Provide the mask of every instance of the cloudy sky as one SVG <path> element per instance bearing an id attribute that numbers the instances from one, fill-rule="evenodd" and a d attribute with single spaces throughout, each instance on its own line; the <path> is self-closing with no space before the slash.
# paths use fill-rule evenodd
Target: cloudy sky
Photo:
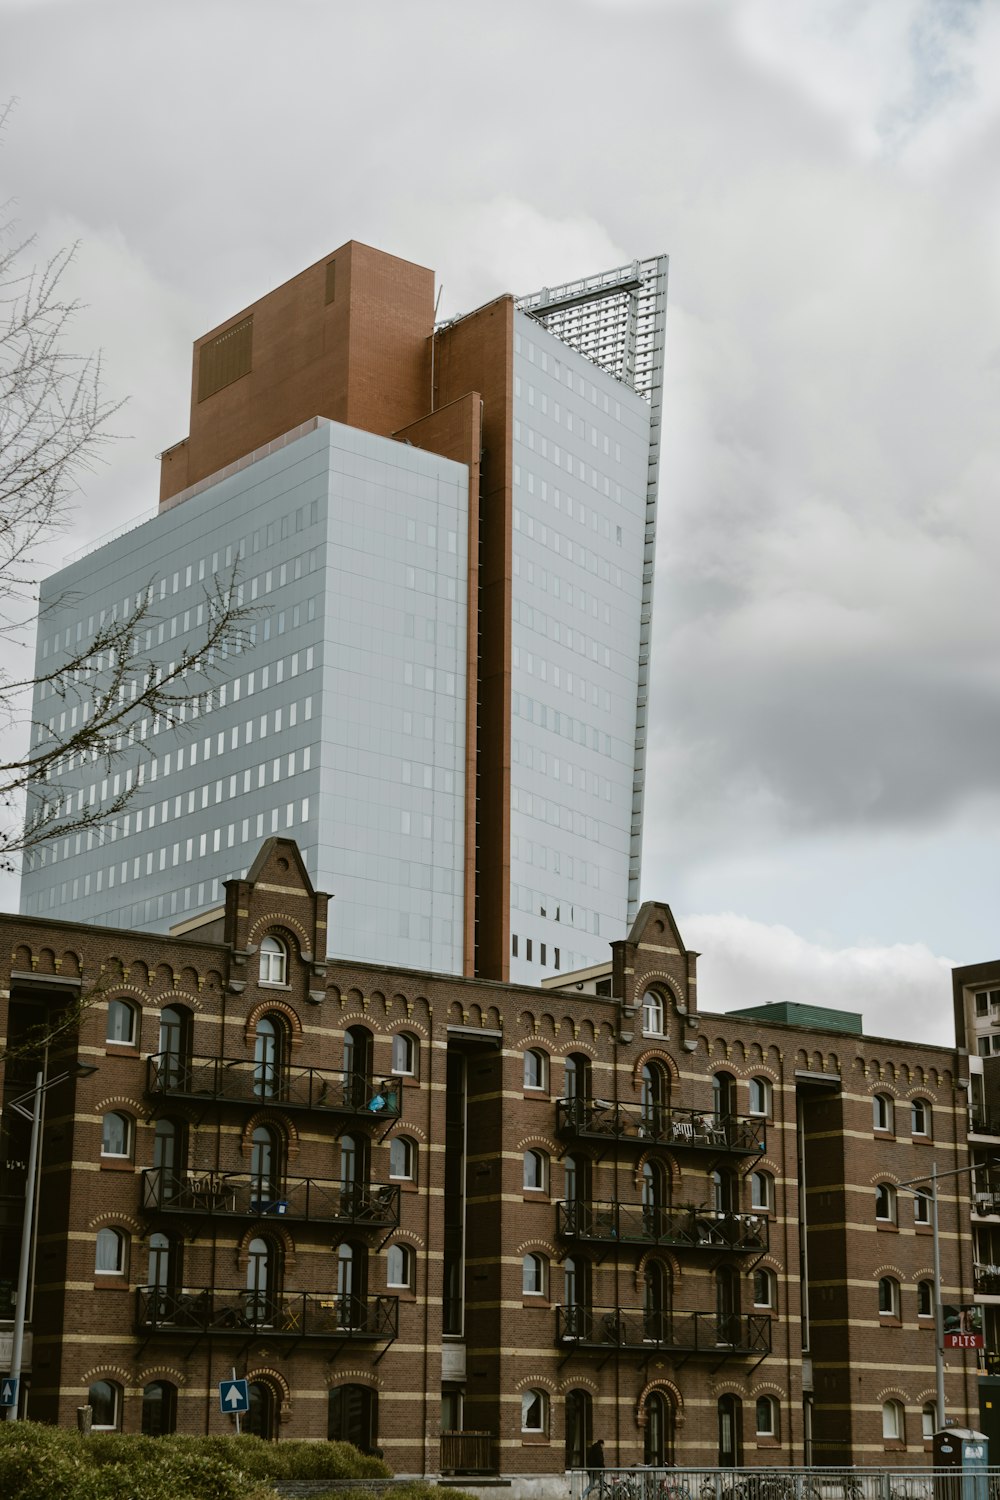
<path id="1" fill-rule="evenodd" d="M 515 0 L 490 8 L 452 0 L 146 0 L 0 0 L 0 95 L 18 99 L 0 154 L 0 177 L 20 233 L 37 235 L 37 255 L 79 239 L 73 288 L 88 305 L 75 324 L 79 349 L 102 347 L 110 392 L 130 398 L 108 466 L 91 480 L 52 562 L 156 504 L 158 452 L 185 434 L 192 338 L 351 237 L 437 269 L 447 316 L 505 290 L 519 292 L 666 250 L 671 256 L 657 594 L 653 747 L 647 798 L 644 894 L 671 902 L 689 944 L 701 948 L 704 1008 L 795 998 L 864 1011 L 867 1029 L 934 1040 L 949 1037 L 950 963 L 997 957 L 1000 824 L 1000 206 L 1000 5 L 972 0 Z"/>

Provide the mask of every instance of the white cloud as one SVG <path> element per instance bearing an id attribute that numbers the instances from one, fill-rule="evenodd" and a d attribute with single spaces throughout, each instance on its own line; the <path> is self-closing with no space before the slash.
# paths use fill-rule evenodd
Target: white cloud
<path id="1" fill-rule="evenodd" d="M 807 941 L 786 926 L 756 922 L 729 912 L 678 918 L 685 945 L 701 953 L 698 966 L 699 1009 L 703 1012 L 717 1012 L 776 1002 L 797 1003 L 862 1013 L 865 1034 L 950 1045 L 954 1040 L 951 1000 L 951 960 L 938 956 L 923 944 L 837 948 Z"/>

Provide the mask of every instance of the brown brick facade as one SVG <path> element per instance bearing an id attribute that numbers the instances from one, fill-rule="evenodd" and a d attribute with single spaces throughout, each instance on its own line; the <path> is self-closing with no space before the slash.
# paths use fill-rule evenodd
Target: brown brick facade
<path id="1" fill-rule="evenodd" d="M 901 1403 L 907 1461 L 922 1461 L 921 1408 L 934 1397 L 934 1323 L 918 1309 L 918 1284 L 931 1276 L 931 1240 L 901 1187 L 889 1219 L 876 1220 L 876 1189 L 967 1160 L 965 1102 L 952 1051 L 698 1012 L 694 964 L 665 905 L 646 904 L 628 940 L 614 945 L 612 998 L 438 976 L 325 959 L 336 946 L 336 907 L 312 891 L 293 843 L 268 840 L 246 881 L 229 883 L 223 926 L 173 938 L 7 916 L 3 920 L 3 1034 L 15 1049 L 4 1079 L 4 1102 L 31 1085 L 37 1061 L 23 1050 L 27 1027 L 80 1004 L 80 1018 L 50 1048 L 49 1076 L 78 1058 L 98 1071 L 47 1095 L 29 1413 L 69 1425 L 96 1381 L 119 1392 L 121 1426 L 140 1430 L 147 1387 L 175 1392 L 177 1430 L 227 1432 L 217 1386 L 234 1369 L 254 1382 L 273 1436 L 324 1439 L 332 1431 L 379 1446 L 397 1473 L 439 1473 L 443 1391 L 450 1425 L 482 1434 L 501 1474 L 560 1474 L 592 1437 L 603 1437 L 608 1464 L 653 1460 L 712 1465 L 720 1459 L 720 1408 L 735 1415 L 739 1454 L 749 1465 L 804 1461 L 808 1405 L 816 1462 L 888 1462 L 899 1452 L 882 1434 L 883 1403 Z M 971 1300 L 971 1258 L 953 1178 L 941 1200 L 945 1301 Z M 5 1109 L 3 1279 L 14 1280 L 25 1132 Z M 948 1355 L 948 1415 L 964 1423 L 975 1405 L 974 1355 Z M 875 1129 L 872 1095 L 891 1100 L 891 1128 Z M 879 1281 L 898 1287 L 895 1309 L 879 1313 Z M 913 1100 L 924 1101 L 929 1131 L 913 1134 Z"/>

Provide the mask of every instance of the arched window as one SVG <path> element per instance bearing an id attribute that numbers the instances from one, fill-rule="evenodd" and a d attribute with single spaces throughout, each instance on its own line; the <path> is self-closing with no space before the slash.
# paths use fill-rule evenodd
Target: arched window
<path id="1" fill-rule="evenodd" d="M 757 1077 L 750 1078 L 749 1089 L 750 1114 L 756 1116 L 767 1117 L 771 1115 L 772 1101 L 772 1086 L 770 1080 L 765 1077 Z"/>
<path id="2" fill-rule="evenodd" d="M 566 1057 L 564 1065 L 564 1093 L 566 1098 L 585 1100 L 590 1097 L 591 1062 L 585 1054 L 571 1054 Z"/>
<path id="3" fill-rule="evenodd" d="M 279 1247 L 268 1238 L 256 1237 L 249 1244 L 246 1283 L 245 1315 L 248 1325 L 254 1327 L 271 1326 L 275 1320 L 276 1301 L 281 1291 L 281 1257 Z"/>
<path id="4" fill-rule="evenodd" d="M 738 1396 L 727 1393 L 720 1397 L 717 1404 L 718 1424 L 718 1467 L 736 1467 L 742 1465 L 742 1402 Z"/>
<path id="5" fill-rule="evenodd" d="M 664 1026 L 665 1010 L 663 997 L 654 990 L 648 990 L 643 997 L 642 1006 L 642 1023 L 644 1035 L 660 1037 L 664 1035 Z"/>
<path id="6" fill-rule="evenodd" d="M 924 1279 L 917 1283 L 917 1311 L 918 1317 L 927 1318 L 934 1318 L 934 1281 Z"/>
<path id="7" fill-rule="evenodd" d="M 122 1395 L 121 1387 L 115 1382 L 100 1380 L 89 1386 L 88 1403 L 92 1410 L 92 1430 L 117 1431 L 121 1425 Z"/>
<path id="8" fill-rule="evenodd" d="M 112 1112 L 103 1116 L 101 1152 L 102 1157 L 112 1157 L 126 1159 L 131 1159 L 133 1136 L 133 1122 L 129 1116 L 119 1112 Z"/>
<path id="9" fill-rule="evenodd" d="M 937 1430 L 937 1410 L 935 1401 L 928 1401 L 923 1404 L 921 1414 L 921 1429 L 923 1441 L 927 1443 L 931 1442 Z"/>
<path id="10" fill-rule="evenodd" d="M 364 1026 L 352 1026 L 344 1034 L 344 1093 L 345 1103 L 356 1108 L 363 1108 L 371 1098 L 372 1076 L 372 1033 Z"/>
<path id="11" fill-rule="evenodd" d="M 162 1118 L 155 1121 L 153 1149 L 153 1171 L 147 1176 L 145 1194 L 147 1206 L 160 1206 L 174 1202 L 183 1189 L 184 1184 L 181 1174 L 185 1157 L 185 1141 L 183 1125 L 170 1118 Z"/>
<path id="12" fill-rule="evenodd" d="M 251 1140 L 250 1174 L 251 1178 L 251 1212 L 262 1213 L 271 1212 L 280 1196 L 281 1162 L 281 1144 L 277 1131 L 268 1125 L 259 1125 L 254 1128 Z"/>
<path id="13" fill-rule="evenodd" d="M 287 952 L 285 946 L 276 938 L 270 935 L 263 938 L 260 946 L 259 963 L 259 980 L 261 984 L 276 985 L 287 985 Z"/>
<path id="14" fill-rule="evenodd" d="M 548 1086 L 548 1054 L 540 1049 L 529 1049 L 524 1054 L 523 1084 L 525 1089 L 545 1090 Z"/>
<path id="15" fill-rule="evenodd" d="M 927 1101 L 918 1097 L 911 1102 L 911 1134 L 915 1136 L 926 1137 L 931 1135 L 931 1124 L 932 1116 L 931 1107 Z"/>
<path id="16" fill-rule="evenodd" d="M 642 1128 L 649 1134 L 656 1137 L 662 1134 L 667 1125 L 667 1109 L 669 1101 L 669 1088 L 666 1075 L 661 1065 L 655 1062 L 649 1062 L 643 1066 L 641 1081 L 641 1096 Z"/>
<path id="17" fill-rule="evenodd" d="M 530 1252 L 524 1255 L 522 1262 L 522 1291 L 524 1295 L 542 1297 L 547 1296 L 548 1264 L 546 1257 L 540 1253 Z"/>
<path id="18" fill-rule="evenodd" d="M 357 1328 L 364 1326 L 367 1296 L 367 1247 L 342 1241 L 337 1250 L 337 1288 L 338 1326 L 345 1328 Z"/>
<path id="19" fill-rule="evenodd" d="M 732 1074 L 725 1072 L 718 1072 L 713 1075 L 713 1110 L 716 1115 L 724 1118 L 736 1114 L 736 1081 Z"/>
<path id="20" fill-rule="evenodd" d="M 644 1301 L 644 1341 L 663 1344 L 670 1342 L 672 1279 L 669 1269 L 659 1260 L 652 1260 L 647 1263 L 645 1274 Z"/>
<path id="21" fill-rule="evenodd" d="M 652 1239 L 658 1239 L 663 1230 L 663 1211 L 666 1205 L 668 1193 L 668 1178 L 662 1162 L 648 1160 L 643 1164 L 641 1181 L 644 1235 Z"/>
<path id="22" fill-rule="evenodd" d="M 546 1434 L 548 1429 L 548 1395 L 544 1390 L 532 1389 L 523 1392 L 521 1399 L 521 1429 L 523 1433 Z"/>
<path id="23" fill-rule="evenodd" d="M 141 1426 L 142 1435 L 158 1437 L 173 1433 L 176 1428 L 176 1404 L 177 1390 L 173 1384 L 163 1381 L 156 1381 L 144 1386 L 142 1405 Z"/>
<path id="24" fill-rule="evenodd" d="M 901 1402 L 892 1398 L 882 1405 L 882 1432 L 884 1441 L 901 1443 L 905 1441 L 905 1426 L 904 1409 Z"/>
<path id="25" fill-rule="evenodd" d="M 673 1460 L 673 1407 L 662 1392 L 654 1390 L 647 1396 L 644 1407 L 644 1464 L 660 1467 L 670 1465 Z"/>
<path id="26" fill-rule="evenodd" d="M 161 1232 L 150 1234 L 147 1273 L 147 1283 L 151 1291 L 169 1293 L 175 1281 L 175 1270 L 173 1248 L 167 1235 Z"/>
<path id="27" fill-rule="evenodd" d="M 122 1231 L 114 1228 L 106 1227 L 98 1231 L 95 1244 L 95 1274 L 121 1276 L 126 1273 L 126 1238 Z"/>
<path id="28" fill-rule="evenodd" d="M 875 1130 L 891 1132 L 893 1128 L 894 1118 L 893 1101 L 891 1097 L 883 1094 L 875 1094 L 872 1099 L 873 1109 L 873 1125 Z"/>
<path id="29" fill-rule="evenodd" d="M 189 1012 L 179 1007 L 170 1006 L 162 1009 L 160 1016 L 158 1051 L 158 1080 L 163 1088 L 171 1090 L 183 1090 L 188 1080 L 191 1029 Z"/>
<path id="30" fill-rule="evenodd" d="M 410 1181 L 415 1180 L 416 1170 L 416 1147 L 412 1140 L 404 1136 L 396 1136 L 390 1141 L 389 1162 L 389 1174 L 391 1179 Z"/>
<path id="31" fill-rule="evenodd" d="M 914 1192 L 913 1206 L 914 1214 L 914 1223 L 922 1225 L 930 1225 L 932 1218 L 932 1196 L 925 1190 L 917 1188 Z"/>
<path id="32" fill-rule="evenodd" d="M 776 1279 L 773 1271 L 767 1268 L 759 1268 L 754 1271 L 753 1288 L 753 1303 L 755 1308 L 775 1309 L 776 1304 Z"/>
<path id="33" fill-rule="evenodd" d="M 392 1041 L 392 1073 L 398 1075 L 408 1075 L 415 1076 L 417 1071 L 418 1043 L 416 1037 L 408 1033 L 402 1032 L 394 1035 Z"/>
<path id="34" fill-rule="evenodd" d="M 732 1266 L 722 1265 L 716 1271 L 717 1340 L 719 1344 L 738 1344 L 740 1331 L 740 1286 L 738 1274 Z"/>
<path id="35" fill-rule="evenodd" d="M 762 1170 L 751 1173 L 751 1205 L 754 1210 L 768 1212 L 774 1209 L 774 1179 L 771 1173 Z"/>
<path id="36" fill-rule="evenodd" d="M 249 1402 L 249 1409 L 242 1423 L 242 1431 L 261 1438 L 265 1441 L 273 1441 L 277 1436 L 277 1419 L 278 1403 L 275 1392 L 270 1383 L 263 1381 L 251 1381 L 248 1388 Z"/>
<path id="37" fill-rule="evenodd" d="M 412 1251 L 408 1246 L 397 1244 L 389 1245 L 387 1256 L 387 1285 L 392 1288 L 413 1289 L 414 1264 Z"/>
<path id="38" fill-rule="evenodd" d="M 880 1315 L 884 1317 L 890 1317 L 898 1319 L 900 1314 L 900 1289 L 898 1281 L 890 1276 L 884 1276 L 879 1279 L 878 1288 L 878 1310 Z"/>
<path id="39" fill-rule="evenodd" d="M 592 1397 L 589 1391 L 578 1388 L 568 1391 L 565 1398 L 565 1467 L 569 1469 L 584 1467 L 587 1452 L 593 1440 L 592 1409 Z"/>
<path id="40" fill-rule="evenodd" d="M 717 1213 L 739 1213 L 739 1179 L 731 1168 L 716 1169 L 711 1175 L 712 1187 L 712 1206 Z"/>
<path id="41" fill-rule="evenodd" d="M 260 1099 L 272 1099 L 278 1097 L 281 1092 L 283 1073 L 286 1059 L 287 1029 L 283 1019 L 275 1014 L 265 1014 L 259 1018 L 255 1030 L 254 1063 L 254 1093 Z"/>
<path id="42" fill-rule="evenodd" d="M 896 1190 L 892 1184 L 884 1183 L 878 1183 L 875 1190 L 875 1221 L 896 1223 Z"/>
<path id="43" fill-rule="evenodd" d="M 548 1156 L 544 1151 L 537 1149 L 530 1149 L 524 1152 L 523 1161 L 523 1186 L 525 1190 L 544 1192 L 548 1189 Z"/>
<path id="44" fill-rule="evenodd" d="M 328 1398 L 328 1440 L 349 1443 L 367 1455 L 373 1453 L 378 1442 L 378 1398 L 376 1390 L 356 1383 L 331 1387 Z"/>
<path id="45" fill-rule="evenodd" d="M 137 1029 L 137 1011 L 134 1005 L 122 999 L 114 999 L 109 1003 L 107 1020 L 106 1041 L 111 1044 L 132 1046 L 136 1045 Z"/>
<path id="46" fill-rule="evenodd" d="M 756 1433 L 758 1437 L 772 1438 L 777 1439 L 779 1435 L 779 1404 L 774 1396 L 765 1395 L 757 1398 L 755 1408 Z"/>

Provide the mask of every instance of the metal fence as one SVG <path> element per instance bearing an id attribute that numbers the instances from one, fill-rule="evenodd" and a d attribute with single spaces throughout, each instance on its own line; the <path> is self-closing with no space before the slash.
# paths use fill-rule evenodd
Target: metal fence
<path id="1" fill-rule="evenodd" d="M 628 1469 L 580 1470 L 571 1471 L 571 1500 L 675 1500 L 1000 1500 L 1000 1468 L 978 1471 L 924 1468 L 872 1468 L 844 1467 L 721 1469 L 641 1466 Z"/>

